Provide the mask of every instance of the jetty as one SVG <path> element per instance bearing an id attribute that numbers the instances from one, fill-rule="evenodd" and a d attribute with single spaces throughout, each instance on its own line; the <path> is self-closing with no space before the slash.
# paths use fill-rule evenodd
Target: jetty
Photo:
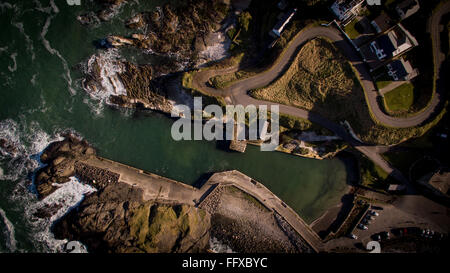
<path id="1" fill-rule="evenodd" d="M 107 159 L 99 157 L 95 157 L 87 160 L 76 162 L 76 176 L 80 178 L 85 182 L 95 186 L 99 184 L 103 186 L 107 183 L 116 183 L 121 182 L 142 189 L 144 200 L 152 200 L 176 204 L 186 204 L 202 208 L 210 213 L 214 213 L 215 207 L 220 196 L 220 192 L 224 187 L 233 186 L 252 196 L 267 208 L 273 212 L 276 217 L 286 225 L 288 225 L 316 252 L 320 252 L 323 248 L 323 243 L 321 239 L 303 219 L 291 208 L 261 183 L 236 170 L 226 171 L 213 174 L 200 189 L 183 183 L 142 170 Z"/>

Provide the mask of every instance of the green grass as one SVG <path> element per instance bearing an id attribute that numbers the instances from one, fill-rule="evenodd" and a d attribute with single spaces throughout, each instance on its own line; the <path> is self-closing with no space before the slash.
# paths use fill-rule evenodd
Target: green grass
<path id="1" fill-rule="evenodd" d="M 395 112 L 401 112 L 408 111 L 413 104 L 414 100 L 414 87 L 411 83 L 406 83 L 401 85 L 390 91 L 384 95 L 384 99 L 387 110 Z"/>
<path id="2" fill-rule="evenodd" d="M 191 96 L 200 96 L 203 98 L 203 102 L 204 106 L 213 104 L 221 106 L 223 109 L 226 105 L 225 101 L 222 97 L 218 96 L 212 96 L 205 93 L 201 90 L 197 89 L 193 86 L 193 76 L 195 75 L 196 71 L 189 71 L 191 72 L 186 72 L 183 74 L 182 81 L 182 85 L 185 90 L 189 92 Z"/>
<path id="3" fill-rule="evenodd" d="M 380 90 L 387 86 L 391 83 L 392 83 L 392 81 L 386 80 L 379 80 L 381 81 L 376 81 L 376 85 L 378 89 L 379 90 Z"/>
<path id="4" fill-rule="evenodd" d="M 361 185 L 380 191 L 380 190 L 385 192 L 392 180 L 389 176 L 389 174 L 382 169 L 377 165 L 367 158 L 364 155 L 359 156 L 360 175 L 361 181 L 360 180 Z"/>
<path id="5" fill-rule="evenodd" d="M 344 29 L 348 36 L 352 39 L 354 39 L 361 35 L 361 33 L 357 30 L 356 26 L 358 22 L 357 20 L 354 20 L 346 26 L 345 25 Z"/>

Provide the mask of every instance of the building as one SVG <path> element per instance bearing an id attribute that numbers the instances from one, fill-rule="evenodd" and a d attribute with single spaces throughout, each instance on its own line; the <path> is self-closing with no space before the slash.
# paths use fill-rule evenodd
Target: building
<path id="1" fill-rule="evenodd" d="M 363 0 L 336 0 L 331 6 L 330 8 L 337 18 L 340 21 L 345 25 L 351 21 L 358 15 L 361 10 L 362 6 L 365 1 Z"/>
<path id="2" fill-rule="evenodd" d="M 383 12 L 376 18 L 372 21 L 371 20 L 371 24 L 377 33 L 381 33 L 386 31 L 395 25 L 395 23 L 387 14 Z"/>
<path id="3" fill-rule="evenodd" d="M 417 69 L 414 69 L 409 61 L 406 61 L 402 58 L 401 58 L 391 62 L 386 65 L 388 75 L 392 77 L 393 80 L 398 81 L 404 80 L 405 81 L 410 80 L 415 77 L 419 74 Z"/>
<path id="4" fill-rule="evenodd" d="M 282 32 L 286 26 L 297 12 L 297 10 L 298 9 L 294 8 L 283 14 L 280 20 L 279 20 L 271 31 L 270 34 L 273 36 L 280 37 Z"/>
<path id="5" fill-rule="evenodd" d="M 402 20 L 410 16 L 418 11 L 420 7 L 418 0 L 405 0 L 396 6 L 396 10 L 399 16 Z"/>
<path id="6" fill-rule="evenodd" d="M 405 29 L 399 23 L 396 27 L 387 33 L 380 36 L 370 43 L 370 49 L 376 56 L 380 60 L 385 60 L 402 54 L 413 47 L 417 46 L 418 44 L 417 40 Z"/>
<path id="7" fill-rule="evenodd" d="M 403 192 L 406 188 L 406 186 L 402 184 L 390 184 L 388 188 L 388 191 L 394 193 L 394 192 L 396 193 Z"/>

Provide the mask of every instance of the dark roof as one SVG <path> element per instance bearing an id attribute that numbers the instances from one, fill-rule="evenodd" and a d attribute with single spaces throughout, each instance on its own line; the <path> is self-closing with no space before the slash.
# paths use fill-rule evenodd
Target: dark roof
<path id="1" fill-rule="evenodd" d="M 408 73 L 405 68 L 403 64 L 400 60 L 396 60 L 390 63 L 393 71 L 400 80 L 408 75 Z"/>
<path id="2" fill-rule="evenodd" d="M 395 48 L 388 36 L 389 35 L 382 35 L 376 39 L 376 41 L 380 48 L 383 49 L 384 53 L 388 56 L 386 57 L 391 57 L 393 52 L 395 51 Z"/>
<path id="3" fill-rule="evenodd" d="M 385 13 L 381 13 L 378 17 L 373 20 L 377 25 L 379 27 L 381 32 L 383 32 L 393 26 L 394 21 L 393 23 L 392 19 Z"/>

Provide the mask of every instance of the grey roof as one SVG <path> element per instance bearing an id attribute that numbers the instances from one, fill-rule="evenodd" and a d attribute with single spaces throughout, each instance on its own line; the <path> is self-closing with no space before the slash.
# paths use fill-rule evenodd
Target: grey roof
<path id="1" fill-rule="evenodd" d="M 417 0 L 406 0 L 397 5 L 396 9 L 401 11 L 401 12 L 405 15 L 400 17 L 404 18 L 408 17 L 415 13 L 419 10 L 420 6 Z"/>

